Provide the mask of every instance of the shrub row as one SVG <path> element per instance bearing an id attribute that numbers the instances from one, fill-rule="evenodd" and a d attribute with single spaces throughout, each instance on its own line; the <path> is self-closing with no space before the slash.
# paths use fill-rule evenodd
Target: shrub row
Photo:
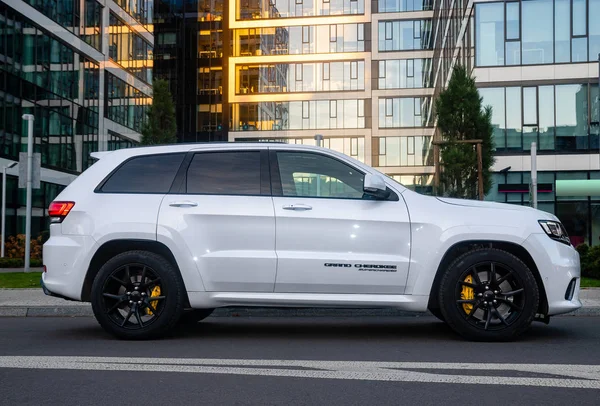
<path id="1" fill-rule="evenodd" d="M 586 244 L 579 244 L 576 248 L 580 255 L 581 267 L 582 276 L 591 278 L 600 279 L 600 245 L 593 246 L 591 247 Z"/>
<path id="2" fill-rule="evenodd" d="M 0 268 L 24 268 L 24 258 L 0 258 Z M 30 263 L 30 267 L 42 267 L 42 260 L 33 258 L 31 258 Z"/>

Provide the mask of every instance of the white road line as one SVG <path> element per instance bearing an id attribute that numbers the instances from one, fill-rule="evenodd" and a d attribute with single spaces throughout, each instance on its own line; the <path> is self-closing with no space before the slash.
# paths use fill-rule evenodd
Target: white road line
<path id="1" fill-rule="evenodd" d="M 108 371 L 135 371 L 222 374 L 330 379 L 439 383 L 501 385 L 600 389 L 600 365 L 475 363 L 438 363 L 392 362 L 330 361 L 306 360 L 200 359 L 182 358 L 147 358 L 28 356 L 2 356 L 0 360 L 0 368 L 85 370 Z M 514 372 L 523 372 L 555 375 L 557 377 L 516 377 Z M 499 376 L 477 375 L 477 371 L 497 371 Z M 456 372 L 460 370 L 466 371 L 464 375 Z M 292 368 L 309 368 L 313 369 L 294 369 Z"/>

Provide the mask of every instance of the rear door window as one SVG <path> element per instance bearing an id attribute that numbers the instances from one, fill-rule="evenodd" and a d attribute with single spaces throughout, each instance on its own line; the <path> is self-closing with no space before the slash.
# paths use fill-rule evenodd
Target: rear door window
<path id="1" fill-rule="evenodd" d="M 184 153 L 178 153 L 174 154 L 163 154 L 149 155 L 132 158 L 119 167 L 105 182 L 101 187 L 101 192 L 108 193 L 135 193 L 158 194 L 168 193 L 185 155 Z"/>
<path id="2" fill-rule="evenodd" d="M 216 152 L 196 153 L 188 168 L 186 189 L 188 194 L 231 195 L 256 195 L 266 194 L 261 192 L 261 176 L 261 151 L 228 151 L 226 152 Z M 262 191 L 267 192 L 262 184 Z"/>

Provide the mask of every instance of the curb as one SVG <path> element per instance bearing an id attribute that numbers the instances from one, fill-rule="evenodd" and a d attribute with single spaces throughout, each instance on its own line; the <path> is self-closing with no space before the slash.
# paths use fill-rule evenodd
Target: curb
<path id="1" fill-rule="evenodd" d="M 401 310 L 385 308 L 365 309 L 308 308 L 221 308 L 215 310 L 210 317 L 418 317 L 434 317 L 430 312 L 421 313 L 401 311 Z M 93 312 L 90 306 L 0 306 L 0 317 L 93 317 Z M 553 317 L 587 317 L 600 316 L 600 305 L 591 307 L 583 307 L 574 312 Z"/>

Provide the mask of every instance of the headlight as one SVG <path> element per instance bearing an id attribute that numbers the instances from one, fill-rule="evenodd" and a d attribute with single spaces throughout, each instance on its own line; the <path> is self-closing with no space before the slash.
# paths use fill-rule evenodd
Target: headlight
<path id="1" fill-rule="evenodd" d="M 566 231 L 564 227 L 560 222 L 548 220 L 540 220 L 539 222 L 542 228 L 550 238 L 568 245 L 571 245 L 570 240 Z"/>

